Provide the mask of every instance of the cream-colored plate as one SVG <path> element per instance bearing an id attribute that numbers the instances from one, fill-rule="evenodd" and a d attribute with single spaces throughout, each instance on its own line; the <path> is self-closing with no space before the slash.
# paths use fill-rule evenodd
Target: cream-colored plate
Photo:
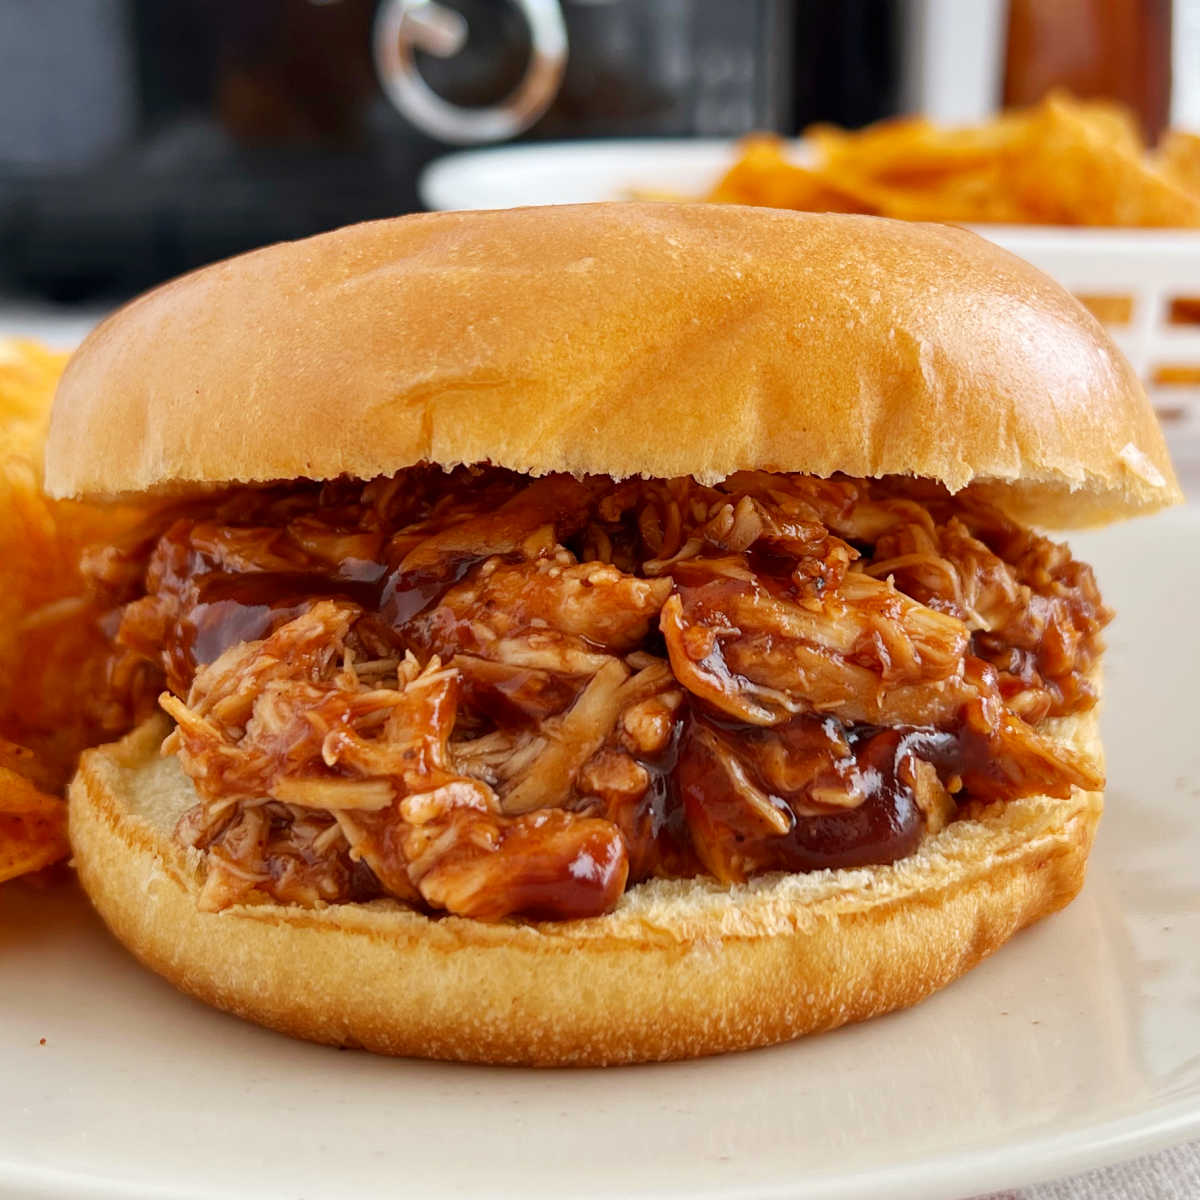
<path id="1" fill-rule="evenodd" d="M 1200 1133 L 1200 583 L 1200 510 L 1181 511 L 1074 540 L 1098 565 L 1106 594 L 1122 614 L 1111 633 L 1105 721 L 1110 767 L 1109 805 L 1084 893 L 1070 909 L 1020 937 L 962 981 L 913 1010 L 785 1047 L 694 1063 L 597 1071 L 524 1071 L 393 1061 L 293 1042 L 201 1007 L 144 971 L 112 942 L 72 891 L 0 888 L 0 1195 L 7 1197 L 340 1197 L 472 1195 L 538 1197 L 959 1197 L 1095 1166 Z"/>

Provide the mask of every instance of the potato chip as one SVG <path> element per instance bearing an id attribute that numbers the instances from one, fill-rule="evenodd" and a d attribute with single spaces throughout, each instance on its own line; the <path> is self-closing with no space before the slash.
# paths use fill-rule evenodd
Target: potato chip
<path id="1" fill-rule="evenodd" d="M 1179 130 L 1172 130 L 1167 133 L 1157 153 L 1158 164 L 1165 175 L 1194 196 L 1200 196 L 1200 135 Z"/>
<path id="2" fill-rule="evenodd" d="M 708 196 L 709 201 L 794 209 L 849 212 L 871 212 L 851 196 L 844 193 L 810 170 L 787 160 L 784 141 L 771 135 L 756 135 L 743 141 L 739 158 Z"/>
<path id="3" fill-rule="evenodd" d="M 1054 95 L 1038 108 L 1030 125 L 1022 152 L 1012 156 L 1009 179 L 1013 190 L 1035 223 L 1074 225 L 1173 227 L 1200 226 L 1200 201 L 1162 173 L 1142 151 L 1139 143 L 1134 151 L 1109 118 Z"/>
<path id="4" fill-rule="evenodd" d="M 68 851 L 66 831 L 66 805 L 60 797 L 40 790 L 31 780 L 7 767 L 0 767 L 0 883 L 21 874 L 42 869 L 65 856 Z"/>
<path id="5" fill-rule="evenodd" d="M 0 338 L 0 446 L 5 456 L 21 457 L 31 462 L 39 460 L 47 426 L 53 392 L 68 356 L 30 340 L 7 338 Z"/>
<path id="6" fill-rule="evenodd" d="M 1079 100 L 1062 90 L 1053 90 L 1040 107 L 1053 109 L 1062 114 L 1070 113 L 1088 128 L 1096 139 L 1119 151 L 1133 155 L 1140 155 L 1145 149 L 1136 119 L 1129 109 L 1118 103 L 1101 100 Z M 1035 119 L 1040 109 L 1028 110 L 1030 116 Z"/>
<path id="7" fill-rule="evenodd" d="M 11 771 L 0 769 L 0 815 L 35 815 L 54 817 L 63 808 L 61 798 L 41 791 L 27 779 Z"/>
<path id="8" fill-rule="evenodd" d="M 811 140 L 824 167 L 851 169 L 860 175 L 895 185 L 921 186 L 935 184 L 939 178 L 994 166 L 1007 138 L 1014 119 L 1002 116 L 988 126 L 971 129 L 942 130 L 926 119 L 905 118 L 882 121 L 856 133 L 835 130 L 829 126 L 815 126 L 805 131 L 805 138 Z"/>
<path id="9" fill-rule="evenodd" d="M 60 817 L 40 814 L 14 815 L 0 813 L 0 883 L 47 867 L 65 857 L 70 852 L 65 830 L 65 820 Z M 59 801 L 59 809 L 65 809 L 64 805 Z"/>

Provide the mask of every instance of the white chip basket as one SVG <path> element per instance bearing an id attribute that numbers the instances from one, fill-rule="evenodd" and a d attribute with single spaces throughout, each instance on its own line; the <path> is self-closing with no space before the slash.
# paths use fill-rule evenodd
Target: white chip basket
<path id="1" fill-rule="evenodd" d="M 1173 231 L 989 226 L 976 230 L 1051 275 L 1084 301 L 1104 321 L 1109 333 L 1140 375 L 1170 435 L 1200 439 L 1200 231 Z"/>

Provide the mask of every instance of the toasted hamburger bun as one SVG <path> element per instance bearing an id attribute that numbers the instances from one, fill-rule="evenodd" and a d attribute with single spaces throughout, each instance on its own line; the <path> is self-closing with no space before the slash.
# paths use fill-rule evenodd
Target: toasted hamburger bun
<path id="1" fill-rule="evenodd" d="M 965 230 L 871 218 L 704 205 L 600 204 L 476 213 L 429 214 L 369 223 L 243 255 L 168 283 L 129 304 L 95 330 L 71 360 L 58 390 L 47 447 L 46 487 L 54 496 L 101 495 L 226 482 L 389 474 L 419 462 L 493 464 L 533 475 L 556 472 L 718 479 L 740 469 L 929 477 L 957 490 L 972 482 L 991 485 L 995 502 L 1016 519 L 1045 526 L 1092 524 L 1155 509 L 1180 498 L 1161 433 L 1133 372 L 1099 325 L 1069 294 L 1024 262 Z"/>
<path id="2" fill-rule="evenodd" d="M 1160 432 L 1136 377 L 1097 323 L 1065 292 L 1026 264 L 965 231 L 863 218 L 707 206 L 600 205 L 399 218 L 262 250 L 191 274 L 136 300 L 97 329 L 72 359 L 58 392 L 48 445 L 47 484 L 55 496 L 191 491 L 233 482 L 389 474 L 417 463 L 491 463 L 519 471 L 718 478 L 742 468 L 863 476 L 903 473 L 976 488 L 1016 519 L 1045 526 L 1089 524 L 1153 510 L 1180 498 Z M 297 1036 L 393 1053 L 493 1062 L 597 1064 L 675 1058 L 768 1044 L 912 1004 L 961 974 L 1022 927 L 1065 904 L 1078 890 L 1101 805 L 1099 793 L 1014 801 L 956 821 L 894 866 L 761 877 L 733 888 L 705 879 L 640 883 L 606 916 L 561 924 L 432 919 L 391 902 L 304 909 L 265 904 L 201 914 L 195 905 L 204 860 L 173 842 L 170 830 L 196 796 L 176 761 L 157 754 L 166 727 L 158 722 L 85 757 L 71 791 L 71 838 L 82 884 L 115 934 L 151 967 L 203 1000 Z M 1058 737 L 1099 753 L 1093 713 L 1058 723 Z"/>
<path id="3" fill-rule="evenodd" d="M 309 909 L 268 904 L 239 906 L 214 915 L 197 910 L 203 857 L 173 842 L 173 824 L 198 798 L 175 758 L 158 754 L 167 723 L 156 718 L 119 743 L 86 753 L 70 791 L 70 825 L 75 861 L 83 886 L 112 932 L 146 965 L 198 999 L 293 1036 L 384 1053 L 480 1062 L 540 1065 L 601 1065 L 692 1057 L 768 1045 L 911 1005 L 970 969 L 1022 928 L 1067 904 L 1079 890 L 1101 807 L 1102 794 L 1077 791 L 1068 799 L 1030 798 L 993 806 L 974 819 L 959 819 L 894 866 L 762 876 L 731 888 L 706 879 L 647 881 L 627 891 L 612 914 L 580 921 L 485 923 L 452 916 L 433 920 L 391 900 Z M 1100 753 L 1094 713 L 1059 721 L 1058 736 L 1078 748 Z"/>

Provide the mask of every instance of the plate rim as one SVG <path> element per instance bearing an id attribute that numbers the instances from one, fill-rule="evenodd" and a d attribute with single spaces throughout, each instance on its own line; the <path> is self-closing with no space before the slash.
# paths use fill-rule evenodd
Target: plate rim
<path id="1" fill-rule="evenodd" d="M 910 1162 L 844 1175 L 816 1174 L 799 1183 L 716 1185 L 705 1190 L 667 1191 L 654 1187 L 623 1187 L 620 1193 L 630 1200 L 676 1200 L 685 1194 L 701 1200 L 857 1200 L 885 1194 L 893 1200 L 963 1200 L 999 1188 L 1009 1189 L 1081 1174 L 1200 1138 L 1200 1096 L 1175 1101 L 1159 1110 L 1159 1120 L 1146 1127 L 1132 1114 L 1080 1130 L 1062 1131 L 1013 1146 L 972 1147 L 932 1163 Z M 29 1167 L 0 1159 L 0 1200 L 222 1200 L 232 1194 L 224 1190 L 182 1188 L 168 1184 L 147 1183 L 43 1166 Z M 406 1197 L 438 1199 L 458 1189 L 433 1190 L 420 1183 L 406 1186 Z M 511 1187 L 500 1181 L 485 1190 L 472 1185 L 470 1194 L 481 1197 L 511 1197 Z M 594 1200 L 613 1195 L 611 1190 L 572 1190 L 580 1200 Z M 320 1195 L 337 1198 L 351 1193 L 322 1187 Z M 264 1200 L 276 1200 L 292 1193 L 259 1191 Z M 355 1195 L 364 1195 L 360 1186 L 353 1187 Z M 389 1194 L 384 1188 L 374 1195 Z"/>

